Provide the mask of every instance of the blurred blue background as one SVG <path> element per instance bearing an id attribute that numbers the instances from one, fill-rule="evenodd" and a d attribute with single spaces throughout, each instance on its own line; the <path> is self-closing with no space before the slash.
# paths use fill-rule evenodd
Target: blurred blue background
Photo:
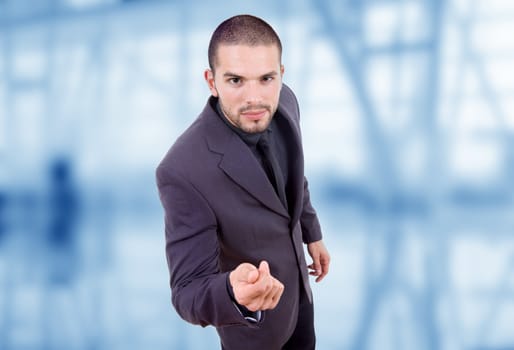
<path id="1" fill-rule="evenodd" d="M 171 306 L 164 249 L 163 214 L 155 186 L 154 169 L 171 144 L 199 113 L 209 94 L 201 73 L 207 65 L 207 44 L 213 29 L 224 19 L 238 13 L 250 13 L 263 17 L 276 28 L 284 44 L 285 82 L 296 91 L 301 105 L 307 175 L 333 260 L 331 273 L 323 283 L 314 286 L 319 349 L 513 349 L 514 345 L 514 1 L 504 0 L 262 0 L 256 1 L 0 0 L 0 349 L 219 349 L 215 330 L 191 326 L 180 320 Z"/>

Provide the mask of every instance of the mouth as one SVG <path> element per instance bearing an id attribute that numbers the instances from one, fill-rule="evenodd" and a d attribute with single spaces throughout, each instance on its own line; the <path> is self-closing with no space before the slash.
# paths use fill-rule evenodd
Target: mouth
<path id="1" fill-rule="evenodd" d="M 257 121 L 265 117 L 267 110 L 265 109 L 261 109 L 257 110 L 252 110 L 246 111 L 240 114 L 243 116 L 247 119 L 254 121 Z"/>

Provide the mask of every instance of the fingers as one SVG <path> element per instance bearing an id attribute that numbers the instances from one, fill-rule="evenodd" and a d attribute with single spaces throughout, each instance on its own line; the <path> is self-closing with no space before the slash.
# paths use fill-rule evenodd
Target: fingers
<path id="1" fill-rule="evenodd" d="M 318 282 L 320 282 L 328 273 L 329 271 L 330 259 L 328 256 L 321 259 L 320 263 L 321 267 L 321 274 L 317 277 L 315 281 Z"/>
<path id="2" fill-rule="evenodd" d="M 276 307 L 284 290 L 283 284 L 272 276 L 271 275 L 269 279 L 265 278 L 264 287 L 260 290 L 261 292 L 258 296 L 252 299 L 250 303 L 246 306 L 250 311 L 265 310 L 272 309 Z"/>
<path id="3" fill-rule="evenodd" d="M 313 257 L 313 263 L 309 265 L 308 264 L 308 268 L 312 270 L 308 273 L 313 276 L 318 276 L 315 280 L 316 282 L 320 282 L 328 273 L 329 271 L 330 259 L 328 256 L 321 255 L 323 256 L 318 257 L 318 256 Z"/>
<path id="4" fill-rule="evenodd" d="M 262 310 L 271 309 L 275 308 L 277 305 L 282 295 L 284 290 L 284 286 L 281 282 L 274 278 L 273 279 L 273 285 L 270 291 L 265 297 L 263 301 L 263 305 L 261 307 Z"/>
<path id="5" fill-rule="evenodd" d="M 265 261 L 264 260 L 260 262 L 259 268 L 259 272 L 262 274 L 267 275 L 271 275 L 269 267 L 269 264 Z"/>
<path id="6" fill-rule="evenodd" d="M 259 265 L 258 269 L 254 266 L 250 264 L 241 264 L 231 273 L 230 278 L 236 300 L 240 304 L 252 311 L 272 309 L 276 307 L 284 290 L 284 285 L 271 275 L 269 265 L 266 261 L 262 261 Z M 234 278 L 231 274 L 235 274 Z"/>
<path id="7" fill-rule="evenodd" d="M 321 265 L 319 261 L 319 257 L 315 257 L 316 258 L 313 258 L 314 262 L 307 267 L 312 270 L 309 274 L 313 276 L 320 276 L 322 273 L 322 269 Z"/>
<path id="8" fill-rule="evenodd" d="M 308 250 L 310 255 L 314 262 L 307 267 L 311 270 L 313 270 L 308 273 L 313 276 L 317 276 L 315 281 L 320 282 L 328 274 L 330 262 L 330 256 L 322 241 L 319 241 L 308 244 Z"/>

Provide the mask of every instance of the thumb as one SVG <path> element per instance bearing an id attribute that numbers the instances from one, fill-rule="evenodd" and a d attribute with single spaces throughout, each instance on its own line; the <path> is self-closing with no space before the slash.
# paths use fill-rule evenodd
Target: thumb
<path id="1" fill-rule="evenodd" d="M 313 261 L 311 265 L 309 265 L 309 269 L 310 267 L 314 271 L 310 273 L 316 275 L 320 273 L 322 269 L 321 270 L 321 265 L 319 256 L 315 255 L 312 256 Z"/>
<path id="2" fill-rule="evenodd" d="M 319 256 L 316 256 L 313 262 L 314 264 L 315 270 L 317 271 L 321 271 L 321 265 Z"/>
<path id="3" fill-rule="evenodd" d="M 246 280 L 247 283 L 251 284 L 255 283 L 258 279 L 260 274 L 258 269 L 254 267 L 252 270 L 248 271 L 248 272 Z"/>

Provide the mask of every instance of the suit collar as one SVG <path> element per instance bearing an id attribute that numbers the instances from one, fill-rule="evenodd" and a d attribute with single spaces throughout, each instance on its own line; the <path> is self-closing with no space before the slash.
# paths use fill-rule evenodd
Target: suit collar
<path id="1" fill-rule="evenodd" d="M 216 103 L 217 99 L 211 96 L 200 117 L 204 120 L 206 140 L 209 148 L 212 152 L 222 155 L 219 167 L 234 181 L 269 208 L 280 214 L 289 218 L 289 214 L 284 207 L 262 168 L 251 151 L 241 139 L 241 138 L 226 126 L 216 113 Z M 288 124 L 288 132 L 291 132 L 295 150 L 290 155 L 296 158 L 289 160 L 290 167 L 289 171 L 292 175 L 290 185 L 290 192 L 292 196 L 289 203 L 292 215 L 292 222 L 296 222 L 300 216 L 303 200 L 304 173 L 303 154 L 301 143 L 301 137 L 297 104 L 291 91 L 287 86 L 283 85 L 278 108 L 278 112 Z"/>
<path id="2" fill-rule="evenodd" d="M 243 142 L 239 136 L 235 133 L 220 119 L 215 110 L 215 99 L 211 97 L 204 110 L 201 118 L 205 118 L 205 125 L 206 129 L 205 133 L 208 146 L 211 151 L 222 155 L 219 165 L 220 169 L 235 182 L 266 206 L 272 210 L 284 216 L 289 218 L 289 214 L 282 204 L 267 176 L 248 146 Z"/>

